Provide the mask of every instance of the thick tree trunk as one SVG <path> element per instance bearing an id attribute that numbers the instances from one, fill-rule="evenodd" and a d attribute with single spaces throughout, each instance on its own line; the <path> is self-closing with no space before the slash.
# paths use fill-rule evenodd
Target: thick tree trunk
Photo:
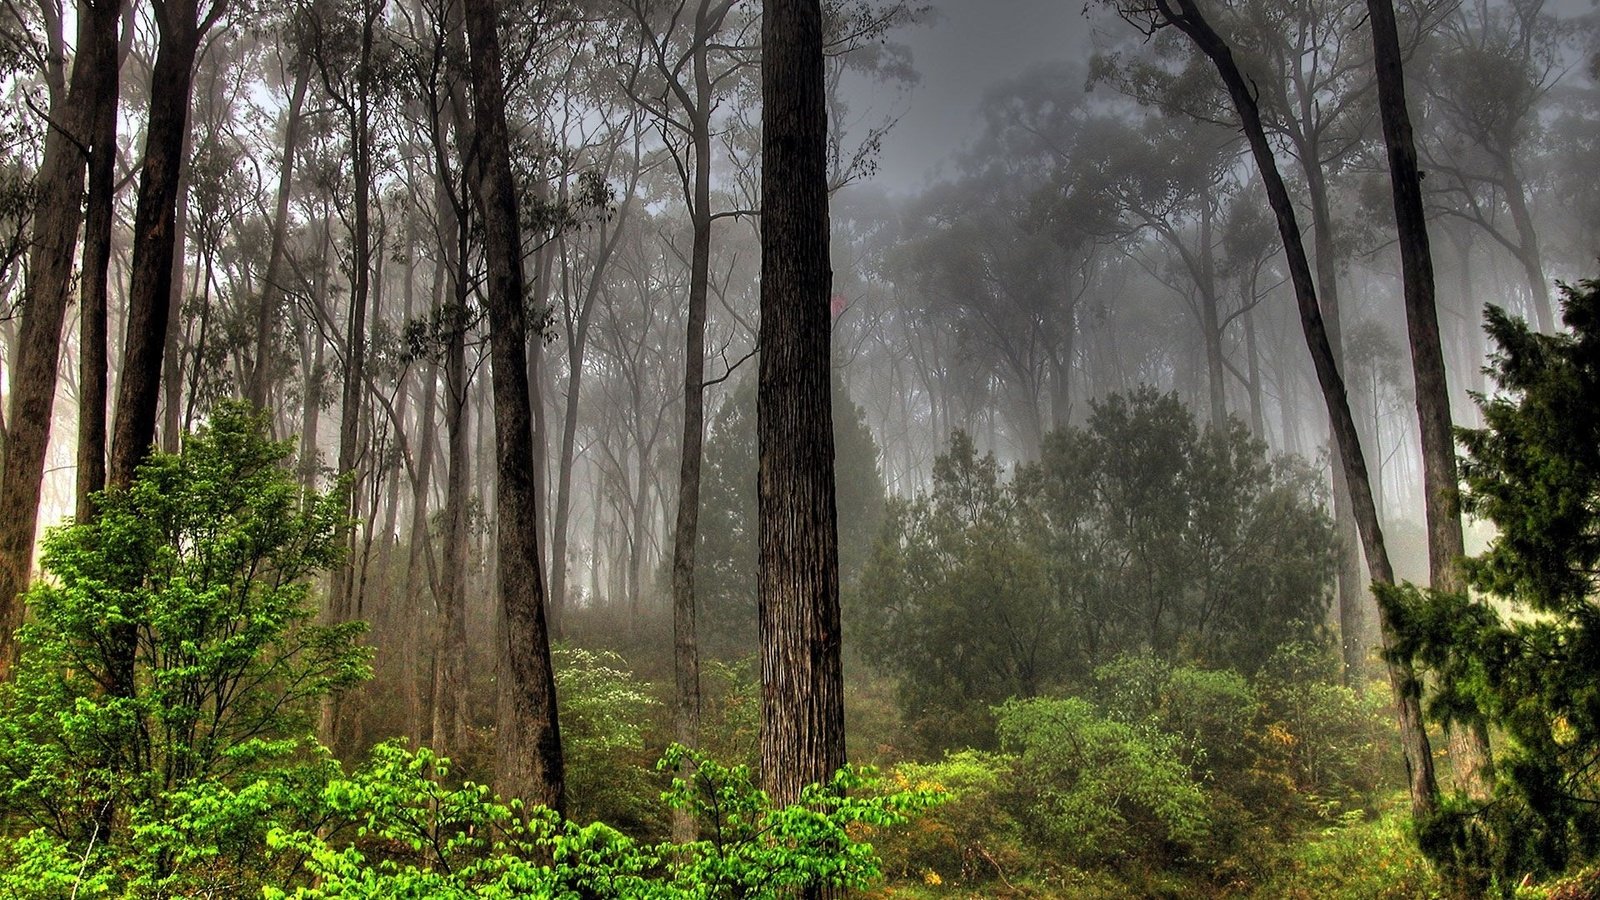
<path id="1" fill-rule="evenodd" d="M 499 731 L 496 741 L 496 788 L 501 794 L 563 811 L 564 775 L 553 674 L 545 617 L 545 590 L 539 563 L 536 477 L 533 470 L 532 402 L 528 387 L 520 224 L 510 156 L 502 66 L 494 0 L 465 0 L 476 139 L 482 171 L 474 192 L 483 216 L 496 438 L 496 510 L 500 607 L 503 617 L 498 661 Z"/>
<path id="2" fill-rule="evenodd" d="M 1392 571 L 1343 380 L 1317 304 L 1316 289 L 1293 206 L 1262 125 L 1254 92 L 1239 70 L 1225 41 L 1207 23 L 1193 0 L 1155 0 L 1163 18 L 1183 31 L 1217 68 L 1238 113 L 1274 213 L 1287 258 L 1302 325 L 1328 412 L 1341 464 L 1351 486 L 1351 496 L 1371 579 L 1380 584 L 1393 584 Z M 1432 757 L 1422 715 L 1420 683 L 1408 662 L 1389 658 L 1387 668 L 1395 705 L 1414 816 L 1419 822 L 1430 818 L 1438 804 Z M 1385 651 L 1393 645 L 1394 634 L 1380 608 L 1379 618 Z"/>
<path id="3" fill-rule="evenodd" d="M 106 95 L 114 105 L 116 90 L 116 28 L 120 8 L 115 0 L 82 3 L 78 23 L 79 44 L 69 86 L 60 104 L 52 104 L 52 125 L 46 134 L 44 159 L 36 180 L 40 188 L 31 240 L 27 296 L 10 381 L 7 427 L 0 453 L 0 573 L 0 679 L 7 678 L 15 658 L 14 632 L 21 622 L 21 595 L 30 576 L 63 331 L 79 227 L 86 160 L 84 149 L 92 146 Z"/>
<path id="4" fill-rule="evenodd" d="M 759 472 L 758 484 L 759 606 L 762 692 L 761 767 L 763 783 L 776 803 L 794 802 L 805 784 L 827 781 L 845 761 L 833 436 L 830 395 L 830 265 L 821 8 L 817 0 L 766 0 L 763 19 L 762 258 L 758 426 Z"/>
<path id="5" fill-rule="evenodd" d="M 1467 588 L 1461 566 L 1465 554 L 1460 512 L 1452 423 L 1435 299 L 1434 271 L 1412 127 L 1406 105 L 1402 55 L 1392 0 L 1366 0 L 1372 30 L 1380 114 L 1389 164 L 1402 269 L 1403 290 L 1421 442 L 1431 587 L 1441 591 L 1462 592 Z M 1488 734 L 1481 722 L 1463 722 L 1448 730 L 1452 764 L 1458 785 L 1476 800 L 1487 800 L 1490 791 Z M 1531 286 L 1543 291 L 1542 283 Z"/>

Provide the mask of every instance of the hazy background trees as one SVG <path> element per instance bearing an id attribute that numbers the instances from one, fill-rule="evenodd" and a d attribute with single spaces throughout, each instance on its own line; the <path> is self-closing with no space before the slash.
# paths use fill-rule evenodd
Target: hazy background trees
<path id="1" fill-rule="evenodd" d="M 737 719 L 739 695 L 722 676 L 758 650 L 757 383 L 762 351 L 762 6 L 754 0 L 554 0 L 469 7 L 461 0 L 294 1 L 277 6 L 46 0 L 0 14 L 0 428 L 0 669 L 43 528 L 92 512 L 91 490 L 127 481 L 151 445 L 170 451 L 233 396 L 265 408 L 273 436 L 297 440 L 297 483 L 345 502 L 344 555 L 321 588 L 328 623 L 367 620 L 377 682 L 324 705 L 322 736 L 342 752 L 402 733 L 486 771 L 507 720 L 488 699 L 523 679 L 505 710 L 553 688 L 539 636 L 622 653 L 649 678 L 672 679 L 679 741 Z M 917 87 L 946 22 L 971 22 L 972 4 L 833 0 L 822 4 L 824 177 L 830 192 L 826 318 L 828 372 L 839 574 L 850 663 L 891 684 L 886 703 L 921 753 L 961 740 L 990 750 L 1029 744 L 1020 730 L 1000 735 L 991 705 L 1089 685 L 1124 652 L 1256 674 L 1286 642 L 1339 646 L 1347 684 L 1365 683 L 1380 639 L 1351 489 L 1303 333 L 1295 287 L 1313 290 L 1370 482 L 1370 502 L 1399 576 L 1440 581 L 1456 551 L 1429 529 L 1419 406 L 1431 408 L 1435 477 L 1449 423 L 1478 424 L 1468 390 L 1486 390 L 1482 305 L 1494 301 L 1554 333 L 1556 282 L 1589 272 L 1600 232 L 1594 20 L 1539 0 L 1413 5 L 1397 21 L 1434 266 L 1440 381 L 1415 386 L 1399 247 L 1365 5 L 1317 0 L 1247 0 L 1206 12 L 1254 92 L 1263 137 L 1305 236 L 1306 283 L 1299 286 L 1227 84 L 1184 35 L 1099 8 L 1061 50 L 972 80 L 972 138 L 920 149 L 926 168 L 896 140 L 919 108 L 951 103 Z M 556 800 L 558 780 L 520 771 L 517 787 Z M 499 62 L 479 58 L 488 34 L 499 36 Z M 1488 535 L 1468 522 L 1468 552 Z"/>

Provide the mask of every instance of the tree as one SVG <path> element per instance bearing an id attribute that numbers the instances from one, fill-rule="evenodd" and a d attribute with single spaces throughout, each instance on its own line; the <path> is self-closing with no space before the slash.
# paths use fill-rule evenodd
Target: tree
<path id="1" fill-rule="evenodd" d="M 1486 328 L 1499 349 L 1489 369 L 1498 391 L 1478 398 L 1486 427 L 1457 431 L 1463 449 L 1464 504 L 1468 512 L 1494 524 L 1499 532 L 1486 551 L 1465 566 L 1471 586 L 1509 604 L 1506 613 L 1457 591 L 1396 591 L 1382 596 L 1404 639 L 1396 651 L 1435 670 L 1440 686 L 1429 712 L 1444 722 L 1473 722 L 1479 714 L 1505 734 L 1496 763 L 1492 802 L 1471 805 L 1462 816 L 1443 817 L 1425 837 L 1424 848 L 1444 863 L 1466 862 L 1480 869 L 1466 874 L 1510 886 L 1526 873 L 1550 874 L 1600 853 L 1600 651 L 1600 630 L 1595 619 L 1600 543 L 1596 509 L 1600 493 L 1600 429 L 1589 412 L 1600 399 L 1600 280 L 1563 288 L 1563 318 L 1571 334 L 1544 334 L 1490 306 Z"/>
<path id="2" fill-rule="evenodd" d="M 757 513 L 756 378 L 748 377 L 740 380 L 714 419 L 706 446 L 705 505 L 697 557 L 697 580 L 701 614 L 700 629 L 705 648 L 711 655 L 730 658 L 756 652 Z M 878 466 L 878 448 L 864 419 L 864 410 L 854 403 L 835 369 L 832 394 L 841 591 L 847 606 L 884 520 L 885 494 Z"/>
<path id="3" fill-rule="evenodd" d="M 503 618 L 498 653 L 499 718 L 495 773 L 501 792 L 560 812 L 564 807 L 564 780 L 553 671 L 545 615 L 546 596 L 539 551 L 537 478 L 534 469 L 532 405 L 526 356 L 527 335 L 520 217 L 511 161 L 506 112 L 504 73 L 497 27 L 495 0 L 464 0 L 469 45 L 475 143 L 480 164 L 473 195 L 483 219 L 494 402 L 499 609 Z"/>
<path id="4" fill-rule="evenodd" d="M 761 777 L 768 792 L 779 804 L 798 800 L 805 785 L 825 783 L 844 763 L 844 728 L 833 434 L 830 397 L 831 274 L 828 233 L 827 136 L 822 13 L 818 0 L 766 0 L 762 25 L 762 266 L 758 418 L 759 476 L 758 485 L 759 613 L 762 671 Z"/>
<path id="5" fill-rule="evenodd" d="M 1372 34 L 1380 115 L 1391 180 L 1394 213 L 1402 265 L 1402 285 L 1422 452 L 1424 502 L 1428 539 L 1430 582 L 1447 591 L 1459 590 L 1462 581 L 1458 565 L 1465 552 L 1460 516 L 1451 415 L 1435 298 L 1434 272 L 1415 141 L 1407 105 L 1403 66 L 1404 59 L 1392 0 L 1367 0 Z M 1481 725 L 1468 719 L 1449 734 L 1453 765 L 1461 788 L 1479 798 L 1487 794 L 1488 737 Z"/>
<path id="6" fill-rule="evenodd" d="M 81 195 L 92 150 L 100 154 L 95 163 L 105 163 L 106 143 L 97 139 L 103 131 L 106 103 L 114 110 L 117 91 L 117 26 L 122 6 L 115 0 L 86 0 L 79 6 L 78 47 L 67 92 L 52 108 L 38 184 L 42 187 L 32 228 L 26 304 L 11 380 L 9 402 L 0 452 L 0 507 L 8 511 L 0 527 L 0 680 L 4 680 L 16 658 L 12 634 L 20 622 L 18 595 L 26 585 L 31 569 L 48 438 L 52 419 L 63 323 L 67 307 L 81 215 Z M 102 185 L 100 165 L 96 185 Z"/>
<path id="7" fill-rule="evenodd" d="M 1285 642 L 1311 640 L 1328 606 L 1334 544 L 1314 474 L 1294 459 L 1268 460 L 1265 447 L 1232 417 L 1224 431 L 1201 427 L 1176 396 L 1147 389 L 1095 403 L 1087 425 L 1047 435 L 1041 459 L 1006 479 L 993 456 L 979 456 L 970 437 L 957 432 L 947 453 L 936 460 L 931 491 L 895 503 L 864 576 L 861 600 L 851 611 L 880 668 L 899 678 L 902 703 L 922 731 L 948 741 L 987 739 L 986 706 L 1083 682 L 1093 668 L 1122 654 L 1143 652 L 1254 672 Z"/>
<path id="8" fill-rule="evenodd" d="M 1148 32 L 1175 26 L 1212 62 L 1227 91 L 1243 129 L 1274 214 L 1290 272 L 1303 332 L 1328 412 L 1340 464 L 1350 485 L 1354 511 L 1372 583 L 1380 588 L 1395 581 L 1339 363 L 1317 303 L 1317 291 L 1292 200 L 1283 179 L 1266 132 L 1256 96 L 1239 67 L 1226 40 L 1212 26 L 1193 0 L 1138 0 L 1117 7 L 1122 16 Z M 1389 655 L 1386 666 L 1394 698 L 1414 820 L 1429 821 L 1438 803 L 1432 755 L 1422 719 L 1420 682 L 1409 662 Z M 1380 611 L 1379 623 L 1386 654 L 1398 640 L 1390 620 Z"/>
<path id="9" fill-rule="evenodd" d="M 287 765 L 310 727 L 317 699 L 367 677 L 366 652 L 355 644 L 361 625 L 313 625 L 308 577 L 335 564 L 341 552 L 337 534 L 343 501 L 336 492 L 303 494 L 285 464 L 290 445 L 267 439 L 265 416 L 236 403 L 219 406 L 208 425 L 186 439 L 181 455 L 155 454 L 140 466 L 130 487 L 114 487 L 99 497 L 97 518 L 53 530 L 45 541 L 44 564 L 53 580 L 38 584 L 27 597 L 37 619 L 20 632 L 26 650 L 15 682 L 0 691 L 0 770 L 6 773 L 0 808 L 70 843 L 78 856 L 130 838 L 134 824 L 161 820 L 176 791 L 221 786 L 240 787 L 264 771 Z M 136 636 L 131 667 L 120 638 L 124 626 Z"/>

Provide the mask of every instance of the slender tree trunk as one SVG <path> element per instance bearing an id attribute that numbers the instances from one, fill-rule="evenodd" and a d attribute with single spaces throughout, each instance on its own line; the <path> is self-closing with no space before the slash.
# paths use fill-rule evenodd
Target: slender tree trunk
<path id="1" fill-rule="evenodd" d="M 698 105 L 692 112 L 694 165 L 691 214 L 693 232 L 685 346 L 684 414 L 673 552 L 672 579 L 675 690 L 674 727 L 676 742 L 691 748 L 698 747 L 701 715 L 700 666 L 696 619 L 695 571 L 704 433 L 704 394 L 705 338 L 712 219 L 710 207 L 711 153 L 710 113 L 711 87 L 705 49 L 710 36 L 704 33 L 708 3 L 702 2 L 698 10 L 694 72 Z M 680 810 L 673 815 L 673 837 L 680 842 L 695 839 L 693 819 Z"/>
<path id="2" fill-rule="evenodd" d="M 95 63 L 107 67 L 102 91 L 97 93 L 91 114 L 86 207 L 80 293 L 79 405 L 76 494 L 76 519 L 82 523 L 94 515 L 93 495 L 105 487 L 108 390 L 108 342 L 109 272 L 115 215 L 115 179 L 117 116 L 122 50 L 116 39 L 114 17 L 121 14 L 122 2 L 118 1 L 112 23 L 80 28 L 80 55 L 85 49 L 83 41 L 102 27 L 110 33 L 93 37 L 110 41 L 109 58 Z"/>
<path id="3" fill-rule="evenodd" d="M 511 163 L 500 48 L 494 0 L 463 0 L 469 45 L 475 133 L 482 173 L 474 192 L 483 215 L 496 439 L 498 578 L 503 625 L 498 668 L 499 710 L 496 762 L 496 788 L 503 794 L 560 811 L 564 810 L 564 775 L 553 674 L 545 617 L 545 593 L 539 559 L 531 400 L 528 387 L 520 223 Z"/>
<path id="4" fill-rule="evenodd" d="M 1512 162 L 1508 158 L 1503 162 L 1500 180 L 1505 192 L 1507 207 L 1518 235 L 1518 260 L 1522 267 L 1539 330 L 1545 333 L 1552 333 L 1556 327 L 1549 294 L 1549 284 L 1545 276 L 1539 240 L 1528 205 L 1524 185 Z"/>
<path id="5" fill-rule="evenodd" d="M 762 677 L 761 771 L 764 785 L 776 803 L 794 802 L 805 784 L 826 782 L 845 761 L 833 436 L 830 394 L 831 282 L 826 164 L 826 123 L 821 9 L 818 0 L 766 0 L 763 19 L 762 256 L 758 430 L 759 611 Z"/>
<path id="6" fill-rule="evenodd" d="M 1266 441 L 1267 437 L 1263 406 L 1258 339 L 1254 321 L 1254 307 L 1247 307 L 1242 315 L 1247 357 L 1247 384 L 1252 432 L 1259 440 Z M 1249 298 L 1245 298 L 1247 303 L 1251 302 Z"/>
<path id="7" fill-rule="evenodd" d="M 276 192 L 275 216 L 255 326 L 253 360 L 245 396 L 256 406 L 266 406 L 272 375 L 271 356 L 282 292 L 280 285 L 289 220 L 289 206 L 295 164 L 303 120 L 302 112 L 307 91 L 311 67 L 302 61 L 297 64 L 285 121 L 285 133 Z"/>
<path id="8" fill-rule="evenodd" d="M 1351 497 L 1372 581 L 1392 585 L 1393 576 L 1346 390 L 1317 302 L 1316 289 L 1292 201 L 1277 166 L 1260 117 L 1254 91 L 1239 70 L 1225 41 L 1207 23 L 1193 0 L 1155 0 L 1163 18 L 1183 31 L 1217 68 L 1238 113 L 1274 213 L 1287 258 L 1302 325 L 1324 397 L 1341 463 L 1352 489 Z M 1437 789 L 1431 752 L 1422 715 L 1420 683 L 1408 662 L 1388 657 L 1387 668 L 1396 709 L 1414 819 L 1425 822 L 1437 808 Z M 1385 651 L 1392 648 L 1395 636 L 1380 607 L 1379 618 Z"/>
<path id="9" fill-rule="evenodd" d="M 1467 588 L 1461 566 L 1465 553 L 1461 522 L 1452 423 L 1435 299 L 1434 273 L 1413 133 L 1406 102 L 1402 57 L 1392 0 L 1366 0 L 1374 46 L 1380 114 L 1389 163 L 1402 269 L 1403 290 L 1421 442 L 1431 585 L 1438 590 L 1461 593 Z M 1458 784 L 1474 799 L 1486 801 L 1490 792 L 1490 753 L 1484 724 L 1468 721 L 1449 729 L 1451 760 Z"/>
<path id="10" fill-rule="evenodd" d="M 433 742 L 443 752 L 458 753 L 466 748 L 468 647 L 466 628 L 466 507 L 469 490 L 470 453 L 468 448 L 467 403 L 469 388 L 465 363 L 465 333 L 469 318 L 467 308 L 470 287 L 461 268 L 467 256 L 468 225 L 457 221 L 452 203 L 442 195 L 446 188 L 440 184 L 440 222 L 456 231 L 455 251 L 446 255 L 445 267 L 448 271 L 452 297 L 442 317 L 449 329 L 445 361 L 446 396 L 447 478 L 442 541 L 444 548 L 440 582 L 438 628 L 434 645 Z"/>
<path id="11" fill-rule="evenodd" d="M 26 588 L 31 568 L 65 317 L 78 234 L 86 163 L 85 148 L 92 148 L 106 95 L 116 102 L 116 29 L 120 8 L 115 0 L 84 1 L 80 6 L 78 55 L 72 69 L 71 82 L 60 104 L 52 104 L 52 125 L 46 133 L 44 159 L 36 181 L 40 188 L 31 240 L 27 297 L 10 380 L 9 408 L 0 460 L 0 582 L 0 679 L 7 678 L 15 658 L 14 631 L 21 623 L 20 593 Z"/>
<path id="12" fill-rule="evenodd" d="M 1208 191 L 1203 201 L 1200 228 L 1199 255 L 1200 268 L 1198 282 L 1202 329 L 1205 346 L 1211 427 L 1220 434 L 1226 429 L 1228 412 L 1226 402 L 1226 377 L 1222 343 L 1222 327 L 1219 308 L 1220 302 L 1216 286 L 1212 233 L 1213 201 Z"/>

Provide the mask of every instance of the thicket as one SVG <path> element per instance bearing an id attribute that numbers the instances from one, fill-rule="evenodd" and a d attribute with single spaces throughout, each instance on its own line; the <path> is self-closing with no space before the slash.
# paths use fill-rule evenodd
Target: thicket
<path id="1" fill-rule="evenodd" d="M 1314 639 L 1330 602 L 1335 538 L 1323 506 L 1320 481 L 1304 463 L 1287 457 L 1273 459 L 1236 419 L 1224 430 L 1201 429 L 1179 398 L 1148 389 L 1096 402 L 1087 424 L 1048 435 L 1041 461 L 1019 467 L 1008 479 L 993 455 L 980 455 L 971 437 L 957 432 L 947 453 L 935 460 L 932 488 L 908 500 L 894 500 L 864 575 L 858 601 L 851 610 L 858 645 L 873 647 L 868 661 L 899 681 L 904 712 L 931 748 L 994 745 L 987 708 L 1011 698 L 1085 689 L 1095 669 L 1127 653 L 1145 652 L 1253 673 L 1284 643 Z"/>
<path id="2" fill-rule="evenodd" d="M 1384 596 L 1403 638 L 1397 650 L 1428 667 L 1437 688 L 1428 713 L 1442 722 L 1486 720 L 1497 736 L 1493 794 L 1485 803 L 1459 798 L 1423 831 L 1423 848 L 1478 890 L 1509 894 L 1526 878 L 1540 878 L 1595 861 L 1600 851 L 1600 588 L 1600 397 L 1600 282 L 1590 280 L 1563 288 L 1562 306 L 1568 333 L 1541 334 L 1496 307 L 1487 308 L 1487 330 L 1498 348 L 1487 371 L 1497 390 L 1478 399 L 1485 426 L 1460 430 L 1465 509 L 1496 526 L 1496 536 L 1486 552 L 1465 562 L 1474 596 L 1407 589 Z"/>
<path id="3" fill-rule="evenodd" d="M 571 649 L 561 655 L 576 814 L 611 816 L 635 835 L 599 821 L 584 825 L 492 795 L 485 786 L 450 779 L 447 764 L 426 750 L 382 743 L 349 775 L 310 732 L 317 704 L 369 674 L 357 624 L 315 625 L 310 576 L 339 559 L 341 498 L 302 489 L 286 465 L 290 445 L 267 440 L 265 419 L 242 405 L 223 405 L 177 454 L 153 453 L 128 490 L 103 493 L 95 519 L 54 530 L 44 544 L 45 579 L 27 595 L 33 619 L 20 633 L 25 651 L 17 678 L 0 689 L 0 895 L 10 898 L 327 897 L 776 898 L 800 886 L 864 887 L 880 870 L 861 829 L 892 826 L 938 799 L 928 790 L 876 790 L 868 772 L 849 768 L 787 807 L 776 806 L 756 787 L 750 771 L 672 747 L 658 765 L 663 774 L 687 760 L 689 777 L 658 781 L 645 764 L 642 713 L 653 703 L 613 656 Z M 664 807 L 688 810 L 706 839 L 687 845 L 656 844 L 642 821 Z"/>

